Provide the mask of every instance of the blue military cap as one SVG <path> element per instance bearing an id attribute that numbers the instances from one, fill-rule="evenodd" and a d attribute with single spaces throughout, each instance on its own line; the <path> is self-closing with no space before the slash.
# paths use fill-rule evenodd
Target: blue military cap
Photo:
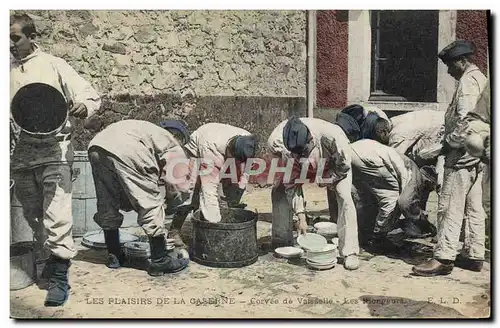
<path id="1" fill-rule="evenodd" d="M 437 56 L 444 62 L 450 61 L 466 55 L 474 54 L 476 49 L 475 45 L 471 42 L 464 40 L 456 40 L 444 48 Z"/>
<path id="2" fill-rule="evenodd" d="M 288 121 L 283 130 L 283 139 L 286 149 L 293 153 L 300 154 L 307 146 L 308 142 L 309 130 L 305 124 L 297 117 L 291 117 Z"/>
<path id="3" fill-rule="evenodd" d="M 257 138 L 253 135 L 249 135 L 245 136 L 237 136 L 235 143 L 235 158 L 242 161 L 246 161 L 249 158 L 253 158 L 255 155 L 257 147 Z"/>
<path id="4" fill-rule="evenodd" d="M 169 129 L 173 129 L 177 130 L 182 134 L 184 138 L 184 142 L 185 142 L 189 141 L 190 137 L 190 135 L 184 124 L 181 121 L 177 120 L 166 120 L 159 123 L 160 127 L 169 130 Z"/>

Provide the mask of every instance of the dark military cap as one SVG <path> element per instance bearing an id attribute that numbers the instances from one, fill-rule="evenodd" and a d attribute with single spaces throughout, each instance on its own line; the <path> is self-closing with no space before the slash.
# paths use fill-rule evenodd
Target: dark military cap
<path id="1" fill-rule="evenodd" d="M 286 149 L 293 153 L 297 154 L 302 152 L 306 147 L 308 143 L 309 130 L 305 124 L 297 117 L 291 117 L 288 121 L 283 130 L 283 139 Z"/>
<path id="2" fill-rule="evenodd" d="M 450 61 L 458 58 L 462 56 L 469 55 L 475 53 L 476 48 L 474 44 L 471 42 L 463 40 L 457 40 L 445 47 L 437 56 L 444 62 Z"/>

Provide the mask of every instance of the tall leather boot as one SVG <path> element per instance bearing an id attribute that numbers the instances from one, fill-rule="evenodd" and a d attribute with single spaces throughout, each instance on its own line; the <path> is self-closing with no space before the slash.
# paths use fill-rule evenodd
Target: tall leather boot
<path id="1" fill-rule="evenodd" d="M 121 249 L 119 237 L 119 230 L 117 229 L 115 230 L 104 230 L 105 242 L 108 252 L 108 257 L 106 265 L 108 268 L 115 269 L 122 267 L 120 266 L 125 266 L 126 259 Z"/>
<path id="2" fill-rule="evenodd" d="M 167 255 L 164 235 L 154 237 L 149 238 L 151 253 L 151 262 L 150 266 L 148 270 L 148 274 L 152 276 L 160 276 L 166 273 L 173 273 L 178 272 L 184 269 L 188 266 L 189 260 L 184 258 L 173 258 Z"/>
<path id="3" fill-rule="evenodd" d="M 68 282 L 68 270 L 70 266 L 70 260 L 60 258 L 52 254 L 49 258 L 46 265 L 46 273 L 48 276 L 48 292 L 45 301 L 45 307 L 55 307 L 64 305 L 68 298 L 69 294 L 70 286 Z"/>
<path id="4" fill-rule="evenodd" d="M 176 247 L 180 247 L 185 248 L 187 247 L 185 243 L 183 242 L 181 234 L 181 229 L 187 217 L 187 213 L 180 212 L 182 213 L 176 213 L 172 221 L 170 228 L 168 232 L 168 238 L 174 239 L 174 244 Z"/>

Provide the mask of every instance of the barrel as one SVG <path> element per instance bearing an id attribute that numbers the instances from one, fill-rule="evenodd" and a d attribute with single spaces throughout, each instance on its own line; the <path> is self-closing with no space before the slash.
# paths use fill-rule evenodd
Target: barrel
<path id="1" fill-rule="evenodd" d="M 85 151 L 74 151 L 74 160 L 72 170 L 72 182 L 73 180 L 72 193 L 73 236 L 78 237 L 83 236 L 86 232 L 100 229 L 100 227 L 94 222 L 93 217 L 97 210 L 97 205 L 96 196 L 91 167 L 88 158 L 88 153 Z"/>
<path id="2" fill-rule="evenodd" d="M 10 246 L 10 290 L 18 290 L 23 289 L 35 283 L 36 279 L 37 269 L 36 271 L 35 257 L 33 243 L 29 242 L 18 242 L 20 243 L 15 243 Z"/>
<path id="3" fill-rule="evenodd" d="M 32 242 L 34 239 L 34 232 L 32 228 L 28 223 L 27 219 L 25 218 L 23 208 L 21 204 L 16 196 L 15 191 L 15 183 L 11 179 L 11 191 L 10 189 L 11 197 L 11 219 L 10 240 L 11 244 L 19 242 Z"/>
<path id="4" fill-rule="evenodd" d="M 72 192 L 73 237 L 81 237 L 87 232 L 101 229 L 95 222 L 93 218 L 97 210 L 97 201 L 95 187 L 92 172 L 92 168 L 89 161 L 87 151 L 74 151 L 74 159 L 72 167 L 72 179 L 73 183 Z M 137 227 L 137 214 L 134 210 L 130 212 L 121 212 L 125 216 L 121 227 Z"/>
<path id="5" fill-rule="evenodd" d="M 206 221 L 200 218 L 201 212 L 199 210 L 194 213 L 193 221 L 193 237 L 190 251 L 191 257 L 196 263 L 210 267 L 227 268 L 235 268 L 247 266 L 255 263 L 258 259 L 257 232 L 256 226 L 257 222 L 257 213 L 248 210 L 233 208 L 221 208 L 222 221 L 216 223 Z"/>

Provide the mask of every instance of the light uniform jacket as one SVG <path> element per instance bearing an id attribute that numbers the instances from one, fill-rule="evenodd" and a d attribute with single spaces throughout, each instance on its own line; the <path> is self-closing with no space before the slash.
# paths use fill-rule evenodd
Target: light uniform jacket
<path id="1" fill-rule="evenodd" d="M 148 181 L 157 186 L 160 181 L 160 177 L 166 177 L 165 171 L 168 167 L 169 160 L 173 158 L 179 158 L 187 161 L 187 157 L 182 148 L 173 135 L 164 129 L 150 122 L 137 120 L 123 120 L 110 125 L 96 135 L 89 144 L 88 148 L 95 146 L 100 147 L 119 158 L 125 165 L 128 172 L 119 172 L 122 174 L 131 174 L 135 176 L 139 176 L 143 179 Z M 186 183 L 175 185 L 178 189 L 187 192 L 190 184 Z M 181 179 L 182 177 L 177 174 L 171 173 L 176 178 Z M 133 194 L 134 190 L 125 190 L 129 194 Z M 185 178 L 187 182 L 187 178 L 188 172 L 186 170 Z"/>
<path id="2" fill-rule="evenodd" d="M 405 154 L 409 151 L 410 158 L 414 159 L 418 156 L 422 157 L 420 151 L 435 144 L 438 149 L 441 143 L 444 132 L 444 122 L 445 112 L 434 110 L 419 110 L 392 117 L 392 128 L 389 140 L 389 146 L 394 147 L 399 153 Z"/>
<path id="3" fill-rule="evenodd" d="M 490 83 L 488 82 L 479 99 L 474 110 L 470 111 L 467 115 L 467 119 L 468 123 L 466 128 L 465 135 L 472 133 L 478 133 L 485 132 L 489 133 L 491 122 L 491 102 L 490 87 Z"/>
<path id="4" fill-rule="evenodd" d="M 315 118 L 299 118 L 308 128 L 313 138 L 314 147 L 308 155 L 308 159 L 310 166 L 314 170 L 318 168 L 318 164 L 321 158 L 328 157 L 328 167 L 329 171 L 324 175 L 324 178 L 335 177 L 339 178 L 343 176 L 350 170 L 351 160 L 349 141 L 342 129 L 338 125 L 332 124 L 324 120 Z M 292 154 L 286 149 L 283 139 L 283 130 L 287 122 L 287 120 L 280 123 L 273 131 L 268 139 L 268 151 L 275 156 L 279 157 L 285 161 L 292 158 Z M 300 189 L 295 184 L 285 184 L 287 198 L 292 207 L 294 214 L 304 213 L 305 209 L 304 196 Z M 321 142 L 322 137 L 326 137 L 330 142 L 331 149 L 325 149 Z M 292 179 L 297 177 L 291 176 Z"/>
<path id="5" fill-rule="evenodd" d="M 226 153 L 228 144 L 230 140 L 237 136 L 247 136 L 252 134 L 241 128 L 225 124 L 217 123 L 208 123 L 200 127 L 191 134 L 190 141 L 184 146 L 191 154 L 195 158 L 213 161 L 214 167 L 212 172 L 209 177 L 201 179 L 200 202 L 200 208 L 205 218 L 212 222 L 220 222 L 221 218 L 218 194 L 219 181 L 218 176 L 226 160 Z M 248 181 L 248 175 L 243 173 L 238 182 L 240 189 L 245 189 Z M 244 172 L 244 164 L 241 164 L 242 172 Z"/>
<path id="6" fill-rule="evenodd" d="M 11 62 L 10 77 L 10 100 L 12 100 L 18 90 L 29 83 L 44 83 L 52 86 L 64 95 L 67 102 L 82 103 L 86 106 L 89 117 L 100 107 L 101 101 L 99 96 L 89 83 L 85 80 L 64 60 L 41 51 L 38 46 L 33 53 L 20 61 Z M 73 161 L 73 150 L 71 144 L 71 134 L 74 128 L 75 118 L 70 116 L 66 125 L 60 133 L 54 138 L 38 141 L 35 145 L 33 140 L 28 138 L 24 133 L 20 133 L 12 155 L 11 170 L 27 169 L 42 165 L 53 163 L 65 163 Z"/>
<path id="7" fill-rule="evenodd" d="M 464 138 L 471 134 L 479 134 L 483 140 L 488 136 L 490 136 L 490 141 L 489 146 L 491 150 L 491 137 L 490 133 L 491 117 L 491 106 L 490 83 L 488 82 L 479 99 L 474 110 L 467 114 L 467 119 L 468 123 L 463 134 Z M 489 163 L 487 163 L 482 183 L 482 193 L 483 207 L 489 217 L 491 214 L 491 192 L 490 188 L 491 184 L 491 168 Z"/>
<path id="8" fill-rule="evenodd" d="M 394 149 L 384 145 L 376 141 L 368 139 L 364 139 L 351 144 L 352 150 L 360 159 L 364 164 L 356 168 L 360 171 L 368 173 L 377 172 L 378 167 L 387 169 L 392 176 L 398 181 L 400 187 L 400 191 L 406 186 L 409 180 L 411 167 L 409 163 L 405 162 L 404 157 Z"/>
<path id="9" fill-rule="evenodd" d="M 471 65 L 464 73 L 458 83 L 452 100 L 445 114 L 445 139 L 449 145 L 453 148 L 446 156 L 445 161 L 445 167 L 454 168 L 458 169 L 472 166 L 479 163 L 480 159 L 470 156 L 463 147 L 464 136 L 463 132 L 467 124 L 466 119 L 466 115 L 475 108 L 477 102 L 487 83 L 487 79 L 477 66 Z"/>

